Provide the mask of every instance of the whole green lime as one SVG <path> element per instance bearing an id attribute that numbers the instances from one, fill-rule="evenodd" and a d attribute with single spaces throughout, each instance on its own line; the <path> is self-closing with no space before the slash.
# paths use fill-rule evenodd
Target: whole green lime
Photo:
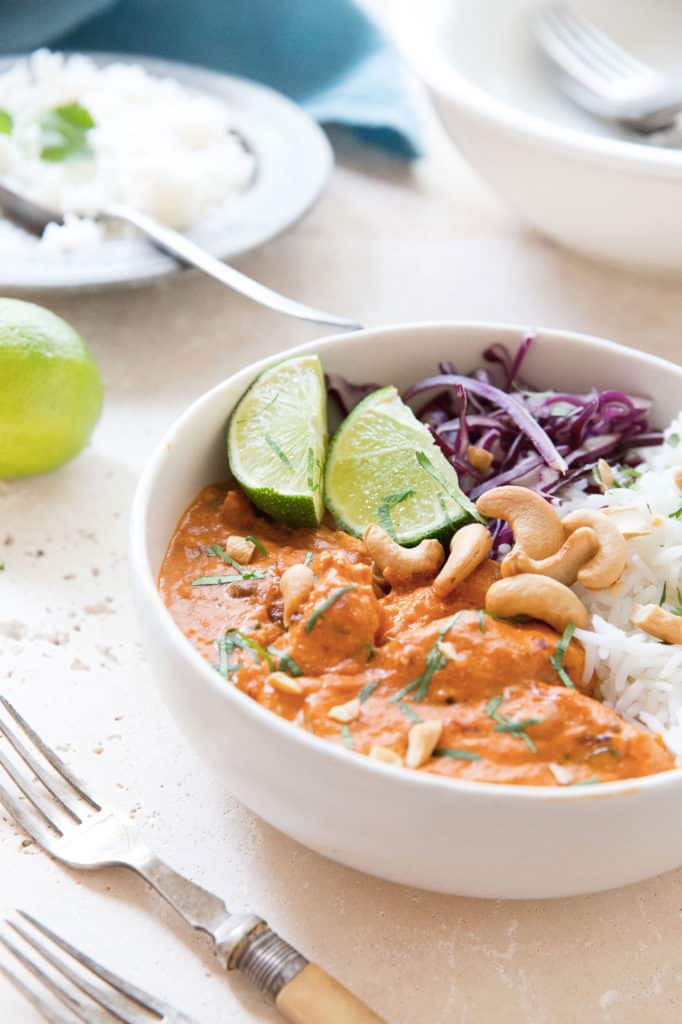
<path id="1" fill-rule="evenodd" d="M 89 347 L 71 326 L 59 317 L 37 304 L 0 297 L 0 478 L 23 477 L 55 469 L 75 456 L 86 444 L 101 413 L 103 390 L 100 374 Z"/>

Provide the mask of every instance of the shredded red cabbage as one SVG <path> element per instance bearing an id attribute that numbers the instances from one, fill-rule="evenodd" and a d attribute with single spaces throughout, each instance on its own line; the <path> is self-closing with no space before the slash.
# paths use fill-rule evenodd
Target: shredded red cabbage
<path id="1" fill-rule="evenodd" d="M 531 336 L 524 338 L 513 355 L 503 344 L 496 344 L 483 351 L 485 365 L 466 375 L 458 373 L 453 363 L 440 363 L 439 373 L 417 382 L 402 394 L 406 402 L 431 392 L 427 404 L 415 409 L 458 474 L 460 487 L 473 500 L 493 487 L 511 483 L 530 487 L 551 501 L 567 486 L 587 477 L 586 490 L 594 490 L 593 469 L 600 457 L 625 468 L 624 486 L 641 460 L 638 449 L 663 443 L 663 433 L 651 427 L 649 420 L 651 401 L 613 389 L 577 394 L 541 390 L 524 380 L 521 373 L 524 360 L 534 340 Z M 346 414 L 365 396 L 380 385 L 353 385 L 336 374 L 328 376 L 328 390 Z M 487 451 L 492 457 L 489 468 L 483 472 L 470 462 L 470 447 Z M 497 544 L 507 542 L 504 523 L 491 526 Z"/>

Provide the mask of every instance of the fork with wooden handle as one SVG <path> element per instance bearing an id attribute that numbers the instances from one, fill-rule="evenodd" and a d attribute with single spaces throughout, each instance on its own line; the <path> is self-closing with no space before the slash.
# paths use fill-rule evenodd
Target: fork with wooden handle
<path id="1" fill-rule="evenodd" d="M 37 843 L 58 860 L 76 868 L 93 869 L 119 865 L 131 869 L 147 881 L 191 927 L 211 936 L 217 957 L 224 967 L 241 971 L 291 1024 L 383 1024 L 380 1018 L 321 968 L 309 961 L 274 932 L 264 920 L 253 914 L 231 914 L 219 898 L 179 874 L 159 859 L 119 811 L 99 801 L 51 749 L 4 697 L 0 697 L 0 731 L 14 752 L 0 749 L 0 765 L 27 801 L 22 801 L 0 784 L 0 804 Z"/>

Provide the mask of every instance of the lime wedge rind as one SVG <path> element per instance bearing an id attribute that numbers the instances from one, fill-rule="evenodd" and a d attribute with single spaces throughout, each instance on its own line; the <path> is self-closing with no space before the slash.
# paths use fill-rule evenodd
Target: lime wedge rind
<path id="1" fill-rule="evenodd" d="M 286 360 L 266 369 L 249 388 L 232 414 L 228 426 L 228 459 L 232 473 L 256 506 L 274 518 L 293 526 L 318 526 L 324 513 L 323 469 L 327 440 L 326 400 L 323 371 L 317 355 L 307 355 Z"/>
<path id="2" fill-rule="evenodd" d="M 454 470 L 447 461 L 426 427 L 418 421 L 410 408 L 403 403 L 394 387 L 387 387 L 374 392 L 362 400 L 343 422 L 331 441 L 325 476 L 326 506 L 345 530 L 360 537 L 369 523 L 381 524 L 401 545 L 412 545 L 427 537 L 435 537 L 445 542 L 460 525 L 477 515 L 472 504 L 462 493 Z"/>

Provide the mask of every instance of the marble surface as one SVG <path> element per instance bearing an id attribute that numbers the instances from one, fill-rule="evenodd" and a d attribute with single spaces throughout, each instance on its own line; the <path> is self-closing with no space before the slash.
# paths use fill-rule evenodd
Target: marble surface
<path id="1" fill-rule="evenodd" d="M 276 832 L 239 805 L 185 745 L 156 693 L 130 598 L 126 561 L 126 518 L 136 479 L 158 436 L 189 401 L 245 362 L 319 335 L 319 330 L 258 309 L 208 280 L 188 274 L 153 289 L 43 300 L 82 331 L 96 353 L 108 388 L 104 414 L 90 446 L 77 460 L 55 474 L 0 486 L 0 687 L 92 785 L 134 817 L 163 857 L 239 909 L 250 905 L 307 954 L 325 965 L 394 1024 L 573 1024 L 621 1024 L 678 1021 L 682 1012 L 682 870 L 621 891 L 555 902 L 484 902 L 405 889 L 335 865 Z M 682 315 L 678 284 L 634 278 L 581 261 L 530 233 L 476 181 L 434 127 L 431 157 L 413 169 L 338 137 L 338 165 L 325 198 L 295 230 L 239 262 L 244 271 L 311 304 L 352 314 L 368 324 L 435 318 L 484 319 L 567 327 L 592 332 L 677 360 L 681 359 Z M 277 1020 L 241 979 L 222 976 L 205 943 L 187 932 L 153 894 L 123 870 L 81 874 L 53 863 L 0 815 L 0 906 L 31 910 L 115 969 L 209 1024 L 252 1024 Z M 39 1019 L 0 977 L 0 1021 L 33 1024 Z"/>

